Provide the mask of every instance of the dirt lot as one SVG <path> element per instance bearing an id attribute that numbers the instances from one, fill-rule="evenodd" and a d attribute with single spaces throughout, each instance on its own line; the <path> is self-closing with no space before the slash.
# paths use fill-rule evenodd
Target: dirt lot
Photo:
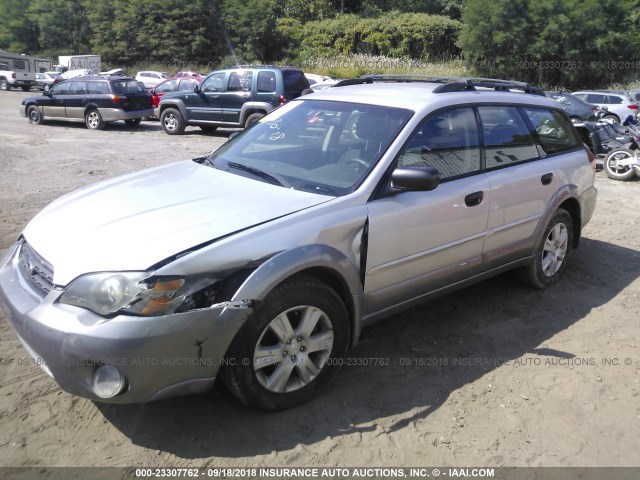
<path id="1" fill-rule="evenodd" d="M 521 287 L 508 274 L 380 322 L 364 332 L 360 345 L 351 354 L 352 359 L 390 358 L 391 366 L 344 366 L 334 383 L 316 401 L 290 411 L 266 415 L 238 405 L 222 387 L 209 394 L 144 405 L 114 406 L 94 403 L 62 392 L 37 366 L 20 364 L 26 354 L 0 312 L 0 466 L 561 466 L 640 466 L 640 230 L 640 182 L 613 182 L 599 172 L 597 180 L 599 205 L 562 283 L 544 292 Z M 224 142 L 229 132 L 206 135 L 194 127 L 178 138 L 165 135 L 157 123 L 147 122 L 132 130 L 117 124 L 104 131 L 88 131 L 83 125 L 55 122 L 33 127 L 17 114 L 23 92 L 0 92 L 0 250 L 4 251 L 33 216 L 50 201 L 75 188 L 119 174 L 204 154 Z"/>

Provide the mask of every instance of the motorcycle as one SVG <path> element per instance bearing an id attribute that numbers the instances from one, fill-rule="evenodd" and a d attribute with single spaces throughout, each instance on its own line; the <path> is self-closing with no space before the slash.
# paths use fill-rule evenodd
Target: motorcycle
<path id="1" fill-rule="evenodd" d="M 603 169 L 608 177 L 615 180 L 629 180 L 635 176 L 640 177 L 640 159 L 637 154 L 640 148 L 640 129 L 634 125 L 626 125 L 626 129 L 628 133 L 632 138 L 632 142 L 627 146 L 623 146 L 615 148 L 608 153 L 603 163 Z"/>

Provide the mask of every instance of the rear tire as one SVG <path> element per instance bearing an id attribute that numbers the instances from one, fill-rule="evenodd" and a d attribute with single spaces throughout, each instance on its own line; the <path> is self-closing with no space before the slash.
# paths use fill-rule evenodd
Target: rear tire
<path id="1" fill-rule="evenodd" d="M 100 112 L 96 109 L 90 109 L 85 115 L 85 123 L 88 129 L 93 130 L 101 130 L 105 128 L 105 123 Z"/>
<path id="2" fill-rule="evenodd" d="M 617 148 L 610 152 L 605 159 L 603 163 L 603 169 L 608 177 L 615 180 L 628 180 L 634 177 L 635 171 L 633 167 L 629 166 L 622 166 L 618 167 L 617 161 L 633 157 L 636 157 L 636 152 L 625 148 Z"/>
<path id="3" fill-rule="evenodd" d="M 5 79 L 1 79 L 0 82 L 0 90 L 5 91 L 9 90 L 9 86 L 7 81 Z"/>
<path id="4" fill-rule="evenodd" d="M 551 218 L 535 251 L 533 264 L 516 270 L 516 274 L 519 280 L 528 285 L 539 289 L 543 289 L 556 283 L 561 277 L 567 266 L 567 261 L 571 251 L 573 242 L 573 219 L 566 210 L 559 208 Z"/>
<path id="5" fill-rule="evenodd" d="M 162 112 L 160 119 L 162 128 L 167 135 L 179 135 L 183 133 L 186 127 L 185 121 L 180 113 L 177 109 L 169 108 Z"/>
<path id="6" fill-rule="evenodd" d="M 250 115 L 249 116 L 245 122 L 245 128 L 247 128 L 257 122 L 265 116 L 264 114 L 260 113 L 255 113 Z"/>
<path id="7" fill-rule="evenodd" d="M 349 344 L 350 328 L 347 310 L 340 296 L 326 284 L 308 276 L 298 276 L 276 287 L 258 306 L 237 335 L 229 348 L 221 375 L 226 387 L 242 402 L 263 410 L 281 410 L 309 401 L 336 375 L 341 360 L 345 355 Z"/>

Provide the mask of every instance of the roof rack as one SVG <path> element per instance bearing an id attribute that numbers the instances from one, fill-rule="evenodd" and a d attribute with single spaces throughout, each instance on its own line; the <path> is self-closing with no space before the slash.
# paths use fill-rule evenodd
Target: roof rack
<path id="1" fill-rule="evenodd" d="M 275 68 L 286 69 L 288 68 L 299 69 L 299 67 L 291 66 L 284 66 L 268 64 L 237 64 L 229 67 L 223 68 L 221 69 L 223 70 L 239 68 Z"/>
<path id="2" fill-rule="evenodd" d="M 434 83 L 441 84 L 432 91 L 435 93 L 442 93 L 466 91 L 477 91 L 477 88 L 483 88 L 492 89 L 496 91 L 505 91 L 518 90 L 524 93 L 536 95 L 545 96 L 542 88 L 533 86 L 527 83 L 517 81 L 485 78 L 465 77 L 436 76 L 413 74 L 404 74 L 400 75 L 392 74 L 369 74 L 353 79 L 349 79 L 338 82 L 333 87 L 337 87 L 362 84 L 371 84 L 375 82 L 386 82 L 409 83 L 417 82 Z"/>

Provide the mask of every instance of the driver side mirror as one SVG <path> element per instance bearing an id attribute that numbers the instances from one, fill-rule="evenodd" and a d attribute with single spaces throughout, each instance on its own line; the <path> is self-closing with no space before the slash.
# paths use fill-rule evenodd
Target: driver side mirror
<path id="1" fill-rule="evenodd" d="M 392 173 L 391 178 L 391 186 L 394 190 L 407 191 L 429 191 L 433 190 L 439 185 L 440 175 L 437 169 L 430 167 L 408 166 L 396 168 Z"/>
<path id="2" fill-rule="evenodd" d="M 43 95 L 50 97 L 51 97 L 51 90 L 47 90 L 49 91 L 43 91 Z"/>

